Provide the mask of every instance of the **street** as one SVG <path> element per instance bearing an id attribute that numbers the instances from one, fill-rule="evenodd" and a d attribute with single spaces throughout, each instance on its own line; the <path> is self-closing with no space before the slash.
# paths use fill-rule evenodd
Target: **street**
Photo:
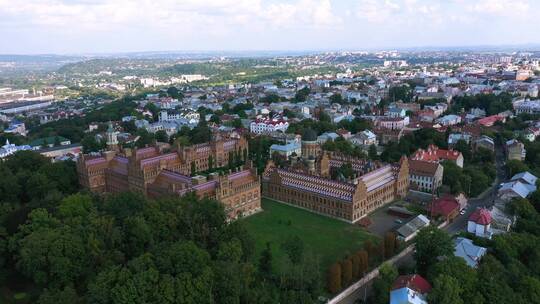
<path id="1" fill-rule="evenodd" d="M 501 182 L 506 180 L 506 171 L 504 165 L 505 157 L 501 146 L 497 144 L 495 153 L 496 171 L 496 177 L 491 187 L 487 189 L 477 197 L 469 199 L 466 213 L 457 217 L 453 222 L 446 226 L 445 230 L 452 235 L 457 233 L 466 229 L 468 217 L 478 208 L 481 207 L 491 207 L 496 199 L 499 185 Z"/>
<path id="2" fill-rule="evenodd" d="M 505 157 L 501 146 L 497 144 L 495 153 L 496 171 L 496 177 L 491 187 L 487 189 L 477 197 L 469 199 L 467 208 L 465 214 L 457 216 L 453 222 L 442 228 L 452 235 L 462 231 L 466 230 L 468 218 L 478 207 L 489 207 L 493 205 L 495 200 L 497 197 L 497 191 L 500 183 L 506 180 L 506 171 L 504 165 Z M 367 282 L 361 287 L 357 289 L 348 296 L 339 302 L 339 304 L 354 304 L 358 299 L 362 299 L 369 295 L 373 279 Z M 413 252 L 410 252 L 394 262 L 395 267 L 414 263 Z"/>

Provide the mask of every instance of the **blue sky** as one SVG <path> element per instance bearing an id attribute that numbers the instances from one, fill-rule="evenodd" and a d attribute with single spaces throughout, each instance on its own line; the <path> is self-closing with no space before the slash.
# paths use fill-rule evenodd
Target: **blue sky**
<path id="1" fill-rule="evenodd" d="M 91 53 L 137 51 L 210 50 L 354 50 L 400 48 L 431 46 L 458 46 L 539 44 L 540 13 L 540 1 L 536 0 L 47 0 L 46 0 L 0 0 L 0 54 L 73 53 Z"/>

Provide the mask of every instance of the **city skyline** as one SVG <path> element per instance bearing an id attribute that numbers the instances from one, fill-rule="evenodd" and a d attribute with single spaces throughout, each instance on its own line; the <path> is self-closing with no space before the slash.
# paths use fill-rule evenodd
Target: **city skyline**
<path id="1" fill-rule="evenodd" d="M 7 41 L 17 41 L 17 43 L 3 43 L 0 47 L 0 54 L 67 54 L 167 51 L 293 51 L 360 50 L 401 48 L 535 45 L 540 43 L 533 32 L 540 24 L 533 14 L 540 8 L 540 3 L 530 0 L 429 1 L 425 0 L 390 0 L 382 1 L 368 0 L 348 1 L 326 0 L 297 0 L 293 1 L 261 0 L 178 1 L 166 0 L 109 1 L 99 0 L 32 0 L 21 3 L 5 0 L 0 0 L 0 34 Z"/>

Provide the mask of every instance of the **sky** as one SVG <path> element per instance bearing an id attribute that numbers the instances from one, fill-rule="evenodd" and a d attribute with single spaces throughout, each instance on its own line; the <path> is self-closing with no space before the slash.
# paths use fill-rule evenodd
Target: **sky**
<path id="1" fill-rule="evenodd" d="M 162 51 L 255 51 L 259 50 L 302 51 L 393 49 L 431 46 L 435 47 L 540 44 L 540 17 L 540 0 L 42 0 L 0 0 L 0 54 L 69 54 Z"/>

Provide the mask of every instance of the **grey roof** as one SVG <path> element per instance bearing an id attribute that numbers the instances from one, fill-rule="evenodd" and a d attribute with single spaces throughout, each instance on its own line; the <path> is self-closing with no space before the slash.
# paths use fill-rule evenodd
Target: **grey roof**
<path id="1" fill-rule="evenodd" d="M 511 191 L 523 198 L 525 198 L 531 193 L 535 191 L 536 191 L 536 186 L 525 183 L 522 182 L 518 180 L 519 181 L 514 181 L 508 182 L 503 184 L 499 190 L 499 193 L 507 192 Z"/>
<path id="2" fill-rule="evenodd" d="M 406 238 L 413 234 L 422 228 L 428 226 L 430 221 L 424 215 L 420 214 L 399 228 L 397 230 L 398 234 L 405 238 Z"/>
<path id="3" fill-rule="evenodd" d="M 487 250 L 486 248 L 474 245 L 471 239 L 463 238 L 463 237 L 459 237 L 455 239 L 454 256 L 460 257 L 464 259 L 468 266 L 473 267 L 473 268 L 477 266 L 481 258 L 486 254 Z"/>
<path id="4" fill-rule="evenodd" d="M 536 180 L 537 182 L 538 178 L 529 172 L 522 172 L 513 176 L 511 180 L 514 181 L 521 180 L 525 182 L 530 185 L 536 185 Z"/>

